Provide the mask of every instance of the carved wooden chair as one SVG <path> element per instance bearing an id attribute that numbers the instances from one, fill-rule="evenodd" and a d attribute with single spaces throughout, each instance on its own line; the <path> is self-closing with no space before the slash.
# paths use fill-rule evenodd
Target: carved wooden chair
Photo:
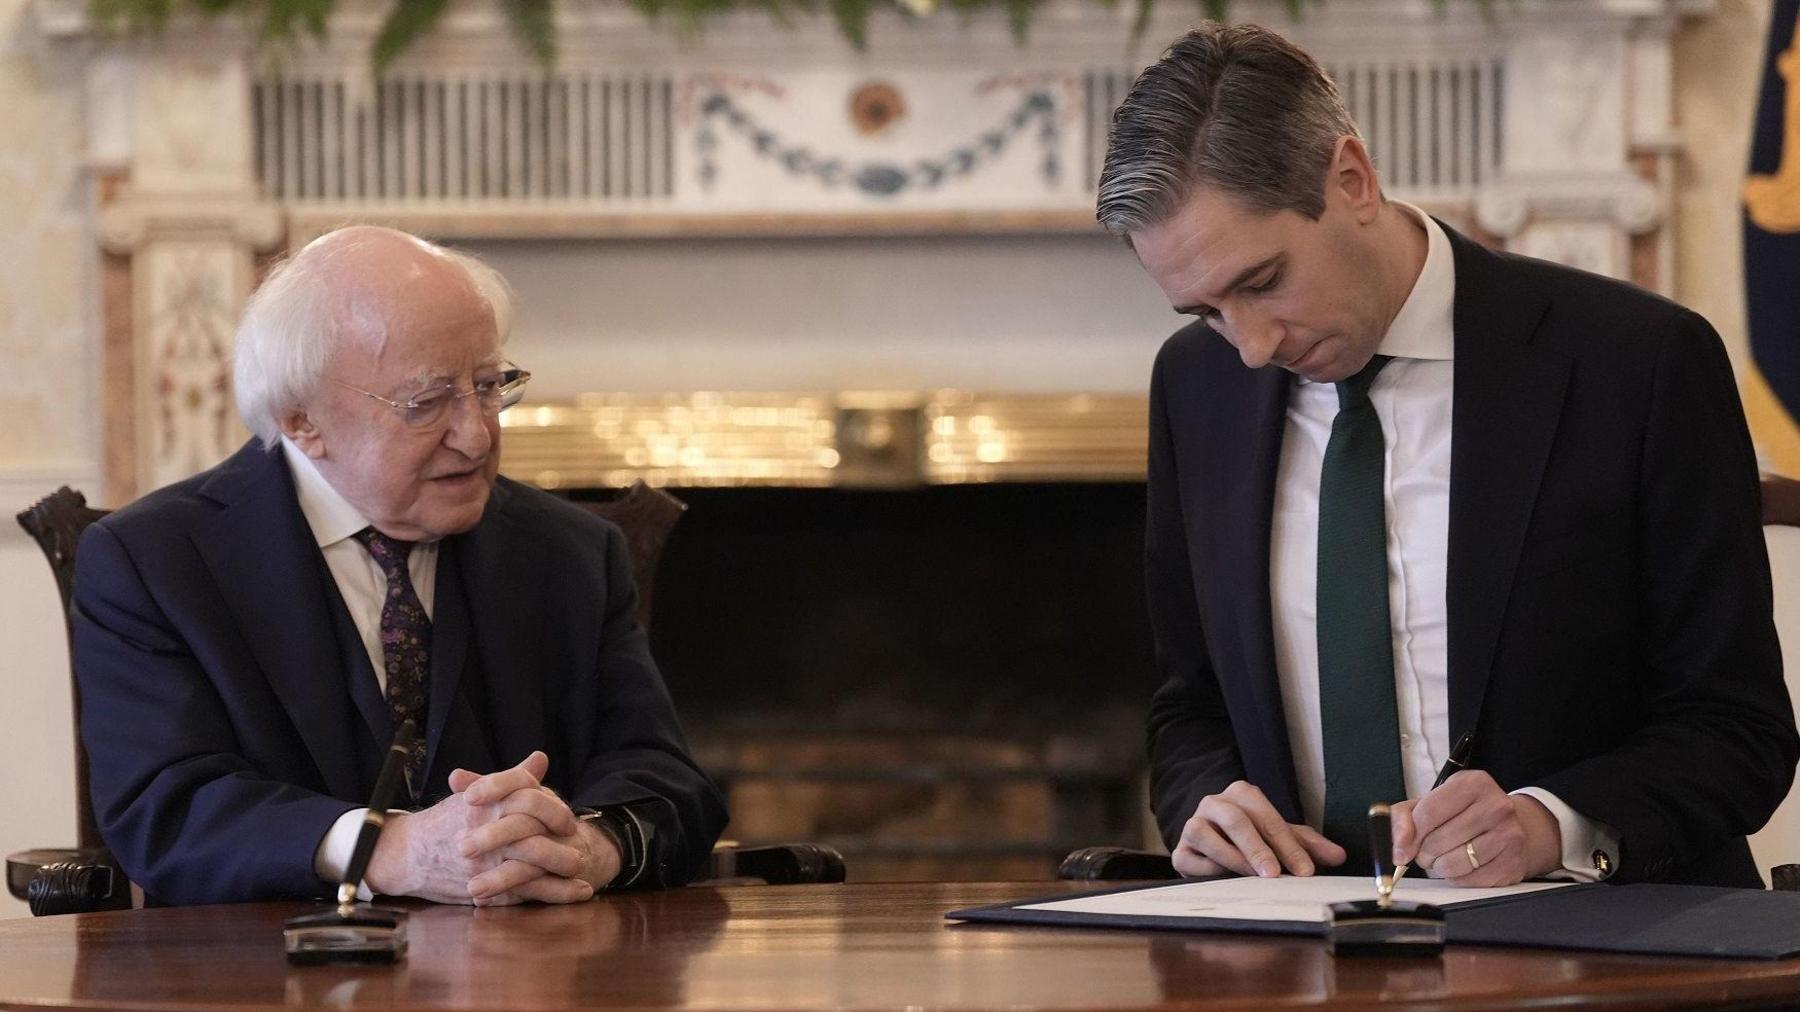
<path id="1" fill-rule="evenodd" d="M 76 734 L 78 834 L 76 848 L 24 850 L 7 856 L 7 887 L 15 897 L 27 901 L 34 915 L 128 908 L 133 903 L 130 883 L 104 846 L 95 821 L 90 794 L 87 756 L 79 734 L 81 706 L 79 684 L 71 677 Z M 579 504 L 618 525 L 625 534 L 639 591 L 638 618 L 647 630 L 650 624 L 655 580 L 664 546 L 687 506 L 674 496 L 638 481 L 614 500 Z M 842 858 L 833 848 L 805 843 L 751 848 L 722 845 L 714 849 L 711 879 L 755 880 L 775 884 L 843 882 L 846 877 Z M 19 523 L 40 545 L 54 573 L 67 624 L 72 596 L 76 545 L 87 526 L 109 512 L 88 506 L 83 495 L 64 486 L 16 516 Z"/>
<path id="2" fill-rule="evenodd" d="M 1168 854 L 1136 850 L 1113 846 L 1095 846 L 1073 851 L 1064 858 L 1059 868 L 1059 879 L 1075 881 L 1130 881 L 1171 879 L 1179 877 Z"/>
<path id="3" fill-rule="evenodd" d="M 75 723 L 76 781 L 78 824 L 77 847 L 68 849 L 34 849 L 8 855 L 6 863 L 8 890 L 17 898 L 27 901 L 34 914 L 129 908 L 133 900 L 129 883 L 103 844 L 95 821 L 89 789 L 88 758 L 78 729 L 81 706 L 79 685 L 71 678 Z M 109 511 L 89 507 L 83 495 L 65 486 L 16 515 L 18 523 L 36 540 L 50 564 L 62 602 L 67 635 L 73 587 L 75 548 L 84 529 Z"/>

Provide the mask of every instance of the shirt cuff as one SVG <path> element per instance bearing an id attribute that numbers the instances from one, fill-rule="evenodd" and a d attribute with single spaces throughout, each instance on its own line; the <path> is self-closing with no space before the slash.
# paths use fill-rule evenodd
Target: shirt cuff
<path id="1" fill-rule="evenodd" d="M 314 860 L 315 872 L 321 879 L 335 886 L 341 882 L 354 850 L 356 841 L 369 809 L 365 807 L 350 810 L 342 814 L 333 824 L 316 849 Z M 374 897 L 365 882 L 358 885 L 357 898 L 366 902 Z"/>
<path id="2" fill-rule="evenodd" d="M 1619 851 L 1618 833 L 1609 826 L 1579 814 L 1554 794 L 1539 787 L 1525 787 L 1510 793 L 1528 796 L 1540 802 L 1558 822 L 1561 839 L 1561 868 L 1550 873 L 1545 877 L 1578 882 L 1599 882 L 1610 876 L 1617 863 Z"/>

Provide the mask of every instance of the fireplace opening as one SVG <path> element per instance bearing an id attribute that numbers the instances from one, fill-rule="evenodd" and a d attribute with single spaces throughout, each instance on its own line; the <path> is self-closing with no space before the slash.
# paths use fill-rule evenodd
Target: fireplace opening
<path id="1" fill-rule="evenodd" d="M 1067 849 L 1096 843 L 1143 847 L 1143 714 L 1155 681 L 1142 590 L 1143 483 L 1137 482 L 932 485 L 887 491 L 758 487 L 672 489 L 691 506 L 668 545 L 657 584 L 653 647 L 698 757 L 727 791 L 734 817 L 728 836 L 748 844 L 810 838 L 842 849 L 855 880 L 1048 878 Z"/>

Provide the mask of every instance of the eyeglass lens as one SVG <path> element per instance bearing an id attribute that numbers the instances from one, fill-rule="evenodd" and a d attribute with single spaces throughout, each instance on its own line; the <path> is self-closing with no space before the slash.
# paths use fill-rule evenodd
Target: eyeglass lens
<path id="1" fill-rule="evenodd" d="M 408 402 L 403 413 L 405 424 L 421 427 L 431 425 L 441 420 L 453 400 L 474 396 L 479 409 L 485 414 L 493 415 L 512 406 L 522 399 L 526 383 L 531 376 L 528 372 L 517 368 L 505 370 L 496 377 L 479 381 L 470 389 L 460 391 L 449 385 L 417 395 Z"/>

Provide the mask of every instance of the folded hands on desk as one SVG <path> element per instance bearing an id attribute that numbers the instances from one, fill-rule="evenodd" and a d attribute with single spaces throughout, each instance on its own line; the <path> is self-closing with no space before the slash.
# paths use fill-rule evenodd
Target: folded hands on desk
<path id="1" fill-rule="evenodd" d="M 548 757 L 536 751 L 515 767 L 483 776 L 461 769 L 450 775 L 451 795 L 426 810 L 391 817 L 369 864 L 366 881 L 372 892 L 489 907 L 531 901 L 561 903 L 585 901 L 616 876 L 622 859 L 616 846 L 602 831 L 577 819 L 566 803 L 541 781 L 548 771 Z"/>

